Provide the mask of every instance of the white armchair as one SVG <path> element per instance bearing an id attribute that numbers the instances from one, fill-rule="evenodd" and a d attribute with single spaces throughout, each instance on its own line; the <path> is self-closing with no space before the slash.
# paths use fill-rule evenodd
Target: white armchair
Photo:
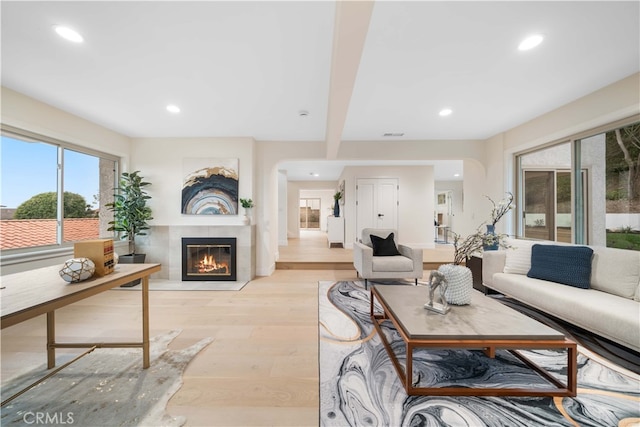
<path id="1" fill-rule="evenodd" d="M 397 244 L 396 240 L 397 236 L 396 230 L 386 229 L 364 228 L 362 234 L 360 242 L 355 242 L 353 250 L 354 258 L 354 265 L 360 277 L 365 279 L 365 288 L 367 288 L 368 279 L 415 279 L 415 285 L 423 275 L 423 249 L 409 247 L 405 245 Z M 371 235 L 378 237 L 376 247 L 379 253 L 381 248 L 386 255 L 374 255 L 374 246 Z M 397 248 L 396 255 L 393 255 L 393 245 Z M 393 239 L 389 238 L 391 233 L 394 233 Z M 386 249 L 391 249 L 389 253 Z"/>

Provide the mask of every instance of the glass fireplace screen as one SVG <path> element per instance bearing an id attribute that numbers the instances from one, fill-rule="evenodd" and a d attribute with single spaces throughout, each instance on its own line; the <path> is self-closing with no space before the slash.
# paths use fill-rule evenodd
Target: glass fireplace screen
<path id="1" fill-rule="evenodd" d="M 200 280 L 204 281 L 215 280 L 236 280 L 236 275 L 235 254 L 236 256 L 235 238 L 183 238 L 183 280 Z"/>

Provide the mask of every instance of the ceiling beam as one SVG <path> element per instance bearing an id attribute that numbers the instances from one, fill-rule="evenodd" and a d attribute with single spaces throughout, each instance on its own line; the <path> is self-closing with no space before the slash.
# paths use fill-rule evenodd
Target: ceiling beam
<path id="1" fill-rule="evenodd" d="M 374 1 L 368 0 L 336 2 L 336 9 L 333 44 L 327 119 L 326 136 L 327 159 L 336 159 L 340 145 L 342 133 L 344 128 L 359 66 L 367 34 L 374 5 Z"/>

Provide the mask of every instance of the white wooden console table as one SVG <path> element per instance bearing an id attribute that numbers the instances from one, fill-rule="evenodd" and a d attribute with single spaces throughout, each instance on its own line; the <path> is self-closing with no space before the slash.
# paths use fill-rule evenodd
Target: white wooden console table
<path id="1" fill-rule="evenodd" d="M 1 321 L 1 329 L 6 328 L 46 313 L 47 325 L 47 365 L 49 370 L 55 366 L 55 348 L 101 348 L 140 347 L 143 351 L 143 368 L 148 368 L 150 364 L 149 347 L 149 276 L 161 269 L 161 264 L 119 264 L 112 273 L 103 277 L 96 277 L 77 283 L 67 283 L 59 275 L 59 266 L 46 267 L 0 277 Z M 55 341 L 55 310 L 137 279 L 142 279 L 142 342 L 100 343 L 59 343 Z"/>

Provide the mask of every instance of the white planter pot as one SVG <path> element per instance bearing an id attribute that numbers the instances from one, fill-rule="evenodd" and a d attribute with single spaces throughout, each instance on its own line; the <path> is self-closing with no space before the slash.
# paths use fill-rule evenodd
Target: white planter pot
<path id="1" fill-rule="evenodd" d="M 251 224 L 252 222 L 252 208 L 244 208 L 245 210 L 245 215 L 244 224 L 247 225 Z"/>
<path id="2" fill-rule="evenodd" d="M 447 281 L 447 289 L 445 293 L 445 298 L 449 304 L 456 305 L 466 305 L 471 303 L 471 300 L 473 288 L 473 282 L 471 270 L 467 267 L 459 265 L 449 264 L 439 266 L 438 271 L 443 273 Z"/>

